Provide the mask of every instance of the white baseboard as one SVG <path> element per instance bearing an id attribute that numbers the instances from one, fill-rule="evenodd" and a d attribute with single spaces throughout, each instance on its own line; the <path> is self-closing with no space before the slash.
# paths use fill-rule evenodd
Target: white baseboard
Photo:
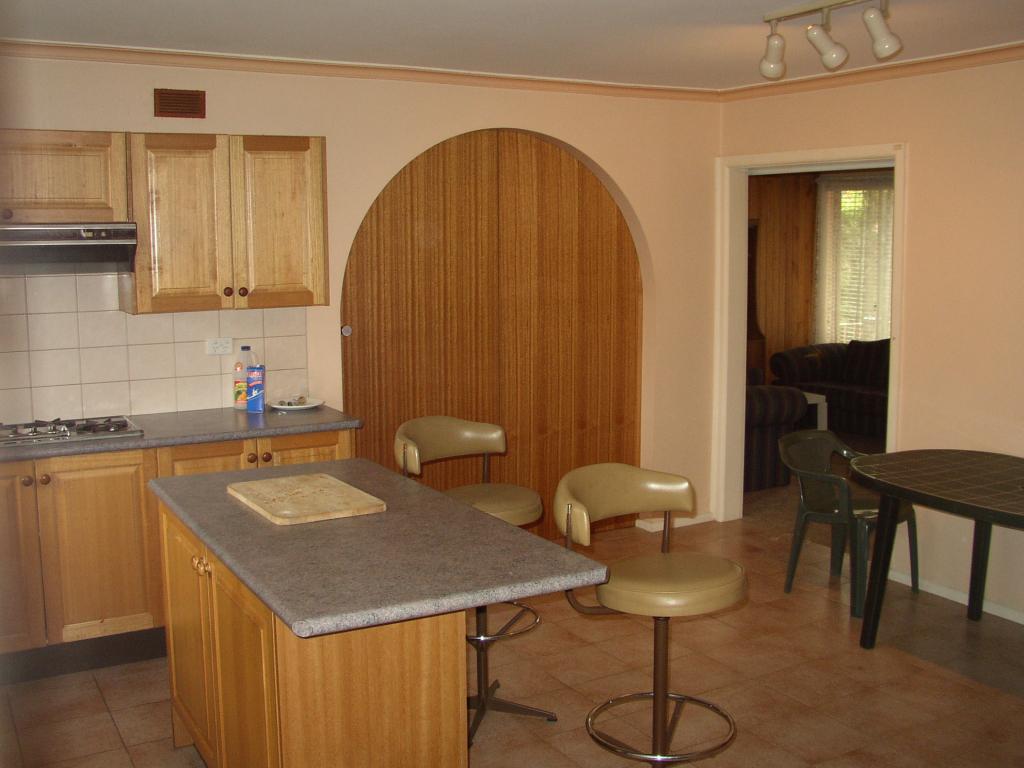
<path id="1" fill-rule="evenodd" d="M 635 523 L 635 526 L 647 532 L 660 532 L 663 530 L 664 522 L 663 516 L 647 518 L 638 518 Z M 706 513 L 693 518 L 685 517 L 674 517 L 672 528 L 682 527 L 714 521 L 713 517 L 710 513 Z"/>
<path id="2" fill-rule="evenodd" d="M 942 597 L 966 606 L 968 602 L 968 594 L 929 581 L 923 580 L 919 583 L 922 591 Z M 986 600 L 983 605 L 983 612 L 1020 624 L 1024 624 L 1024 614 L 1020 611 Z M 889 579 L 896 582 L 907 586 L 911 585 L 910 574 L 900 571 L 890 570 Z"/>

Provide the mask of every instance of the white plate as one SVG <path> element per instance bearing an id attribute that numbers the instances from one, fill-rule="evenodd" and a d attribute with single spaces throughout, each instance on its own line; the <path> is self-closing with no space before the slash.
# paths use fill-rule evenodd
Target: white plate
<path id="1" fill-rule="evenodd" d="M 322 400 L 311 400 L 301 405 L 283 405 L 276 403 L 268 403 L 269 407 L 276 410 L 285 411 L 297 411 L 313 409 L 321 406 L 325 402 Z"/>

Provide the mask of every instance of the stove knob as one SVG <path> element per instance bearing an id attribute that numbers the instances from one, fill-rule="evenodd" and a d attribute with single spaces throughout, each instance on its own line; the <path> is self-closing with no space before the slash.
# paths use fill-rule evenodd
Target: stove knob
<path id="1" fill-rule="evenodd" d="M 31 487 L 34 483 L 34 478 L 30 476 L 23 476 L 21 479 L 21 484 L 26 487 Z"/>
<path id="2" fill-rule="evenodd" d="M 48 474 L 43 474 L 39 479 L 39 483 L 42 485 L 48 485 L 51 481 L 51 476 Z"/>

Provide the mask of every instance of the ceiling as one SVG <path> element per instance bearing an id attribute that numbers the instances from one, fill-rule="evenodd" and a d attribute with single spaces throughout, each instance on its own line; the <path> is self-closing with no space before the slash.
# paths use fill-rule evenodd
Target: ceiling
<path id="1" fill-rule="evenodd" d="M 761 19 L 765 14 L 792 6 L 795 0 L 433 0 L 88 0 L 5 0 L 0 36 L 8 40 L 39 41 L 372 65 L 627 85 L 722 90 L 763 83 L 757 69 L 769 28 Z M 890 62 L 906 62 L 1024 42 L 1024 0 L 890 0 L 890 26 L 903 42 L 903 50 Z M 870 53 L 870 40 L 859 17 L 865 4 L 838 9 L 832 13 L 833 36 L 851 51 L 843 71 L 880 66 Z M 816 16 L 784 22 L 779 30 L 787 39 L 787 80 L 822 75 L 824 71 L 802 30 Z"/>

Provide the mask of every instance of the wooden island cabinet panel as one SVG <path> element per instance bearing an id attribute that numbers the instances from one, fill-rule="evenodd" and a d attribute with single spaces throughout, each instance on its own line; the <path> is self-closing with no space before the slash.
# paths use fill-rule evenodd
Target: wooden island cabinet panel
<path id="1" fill-rule="evenodd" d="M 127 181 L 125 133 L 22 130 L 0 130 L 0 223 L 46 223 L 115 222 L 127 221 Z"/>
<path id="2" fill-rule="evenodd" d="M 57 457 L 35 461 L 37 500 L 48 643 L 58 643 L 154 627 L 163 623 L 155 508 L 145 484 L 157 475 L 154 453 L 140 450 Z"/>
<path id="3" fill-rule="evenodd" d="M 34 466 L 31 461 L 0 464 L 0 654 L 41 646 L 46 642 L 41 566 L 37 520 Z"/>
<path id="4" fill-rule="evenodd" d="M 349 458 L 354 455 L 354 439 L 351 429 L 263 437 L 240 440 L 170 446 L 157 449 L 159 476 L 163 477 L 248 469 L 266 466 L 290 465 Z"/>

